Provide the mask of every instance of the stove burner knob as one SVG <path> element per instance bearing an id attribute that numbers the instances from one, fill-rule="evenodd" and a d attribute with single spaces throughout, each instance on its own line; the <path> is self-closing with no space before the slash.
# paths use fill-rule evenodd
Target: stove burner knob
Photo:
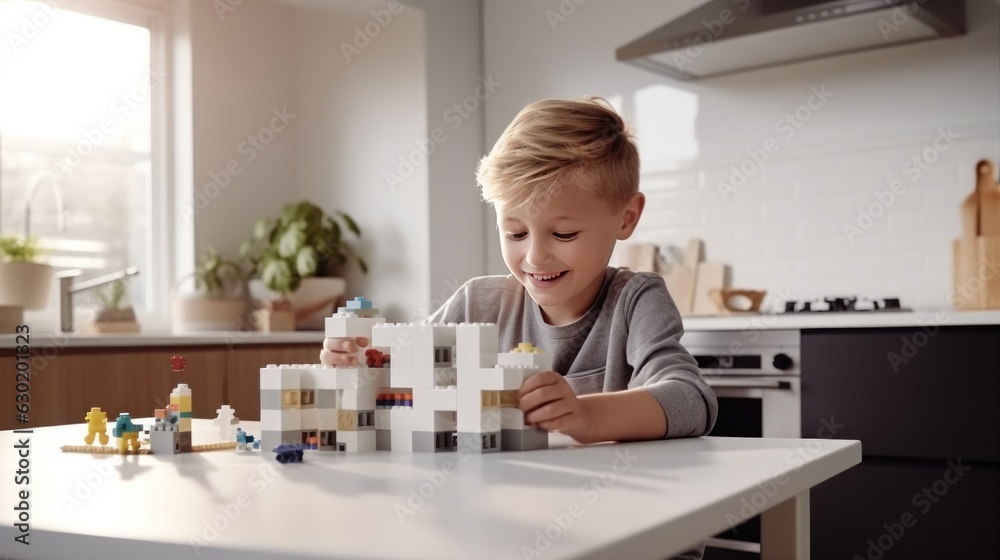
<path id="1" fill-rule="evenodd" d="M 784 310 L 786 313 L 789 312 L 795 312 L 796 310 L 796 303 L 798 303 L 794 300 L 789 300 L 785 302 L 784 306 L 785 304 Z"/>
<path id="2" fill-rule="evenodd" d="M 790 369 L 793 364 L 792 358 L 786 354 L 782 353 L 779 353 L 774 355 L 772 362 L 773 367 L 779 370 L 786 370 Z"/>

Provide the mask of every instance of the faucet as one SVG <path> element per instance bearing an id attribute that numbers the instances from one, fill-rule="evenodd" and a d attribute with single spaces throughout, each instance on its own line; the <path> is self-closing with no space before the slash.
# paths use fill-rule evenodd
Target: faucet
<path id="1" fill-rule="evenodd" d="M 30 238 L 30 229 L 31 207 L 35 195 L 43 180 L 48 179 L 48 183 L 52 188 L 57 208 L 57 222 L 59 231 L 62 232 L 66 231 L 66 213 L 64 199 L 61 187 L 54 172 L 48 170 L 44 170 L 35 175 L 29 185 L 25 205 L 25 239 Z"/>
<path id="2" fill-rule="evenodd" d="M 62 332 L 73 332 L 73 304 L 72 297 L 74 293 L 111 283 L 139 273 L 139 269 L 135 267 L 128 267 L 126 269 L 74 284 L 72 279 L 83 273 L 79 269 L 62 272 L 58 274 L 60 290 L 59 294 L 60 328 Z"/>

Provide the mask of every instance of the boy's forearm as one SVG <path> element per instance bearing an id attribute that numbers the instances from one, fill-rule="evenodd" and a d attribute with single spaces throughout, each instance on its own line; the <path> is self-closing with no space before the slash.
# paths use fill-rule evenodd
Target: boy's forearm
<path id="1" fill-rule="evenodd" d="M 576 434 L 567 434 L 582 443 L 592 443 L 605 441 L 646 440 L 663 438 L 667 434 L 668 421 L 661 405 L 649 392 L 638 389 L 624 391 L 580 396 L 580 400 L 589 413 L 589 425 L 587 431 Z"/>

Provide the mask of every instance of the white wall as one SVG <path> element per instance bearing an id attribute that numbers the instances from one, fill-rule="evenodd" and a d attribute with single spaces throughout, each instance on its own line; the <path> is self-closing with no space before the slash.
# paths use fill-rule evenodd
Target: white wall
<path id="1" fill-rule="evenodd" d="M 259 151 L 246 140 L 270 125 L 274 110 L 288 109 L 292 114 L 298 111 L 294 75 L 294 8 L 266 0 L 246 0 L 230 12 L 223 12 L 221 19 L 212 2 L 191 2 L 191 43 L 193 66 L 193 93 L 194 215 L 195 249 L 199 255 L 205 246 L 212 246 L 235 257 L 240 244 L 249 237 L 253 224 L 258 218 L 277 214 L 283 204 L 294 197 L 299 185 L 295 167 L 296 129 L 301 126 L 301 119 L 294 119 L 281 132 L 266 132 L 259 143 L 264 149 Z M 234 175 L 226 171 L 233 161 L 240 172 Z"/>
<path id="2" fill-rule="evenodd" d="M 426 301 L 429 290 L 429 237 L 427 165 L 419 166 L 407 180 L 391 189 L 384 178 L 385 171 L 396 169 L 398 155 L 408 155 L 416 138 L 426 138 L 427 86 L 426 82 L 424 14 L 407 7 L 379 31 L 362 50 L 346 58 L 340 47 L 342 42 L 354 43 L 355 27 L 363 28 L 372 18 L 367 11 L 348 17 L 323 12 L 301 11 L 297 18 L 295 71 L 301 111 L 297 142 L 297 166 L 301 185 L 298 193 L 328 209 L 343 209 L 356 218 L 364 234 L 358 247 L 370 263 L 371 273 L 365 278 L 352 268 L 348 276 L 350 295 L 364 295 L 373 300 L 387 317 L 398 320 L 410 315 L 415 304 Z M 384 9 L 385 3 L 370 3 L 373 8 Z"/>
<path id="3" fill-rule="evenodd" d="M 946 308 L 951 275 L 950 240 L 958 234 L 958 203 L 973 187 L 972 168 L 979 157 L 1000 158 L 1000 9 L 992 0 L 969 0 L 968 36 L 820 60 L 697 82 L 678 82 L 614 61 L 614 49 L 699 4 L 698 0 L 672 2 L 588 0 L 553 28 L 545 14 L 571 2 L 519 0 L 484 0 L 484 70 L 505 84 L 486 104 L 486 145 L 491 146 L 517 111 L 527 103 L 543 97 L 594 94 L 609 97 L 638 128 L 643 162 L 643 189 L 650 201 L 634 240 L 680 244 L 690 236 L 704 237 L 709 258 L 732 265 L 734 286 L 765 289 L 798 297 L 841 294 L 880 297 L 897 294 L 906 305 L 918 308 Z M 772 137 L 780 148 L 738 191 L 724 198 L 716 186 L 747 160 L 747 150 L 760 147 Z M 858 208 L 877 203 L 874 192 L 888 190 L 893 181 L 902 181 L 902 192 L 862 235 L 848 239 L 843 224 L 856 224 Z M 938 127 L 950 128 L 960 137 L 919 178 L 904 164 L 936 139 Z M 807 101 L 813 87 L 835 92 L 790 138 L 779 127 L 781 118 Z M 489 272 L 506 273 L 495 242 L 489 241 Z"/>

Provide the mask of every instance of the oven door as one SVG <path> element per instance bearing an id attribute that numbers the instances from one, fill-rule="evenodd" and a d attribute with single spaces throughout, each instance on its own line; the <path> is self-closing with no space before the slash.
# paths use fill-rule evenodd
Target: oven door
<path id="1" fill-rule="evenodd" d="M 800 381 L 798 376 L 773 376 L 719 375 L 705 374 L 705 379 L 716 395 L 719 403 L 717 421 L 709 436 L 738 437 L 800 437 Z M 704 560 L 756 560 L 760 558 L 760 517 L 756 516 L 709 539 Z"/>

